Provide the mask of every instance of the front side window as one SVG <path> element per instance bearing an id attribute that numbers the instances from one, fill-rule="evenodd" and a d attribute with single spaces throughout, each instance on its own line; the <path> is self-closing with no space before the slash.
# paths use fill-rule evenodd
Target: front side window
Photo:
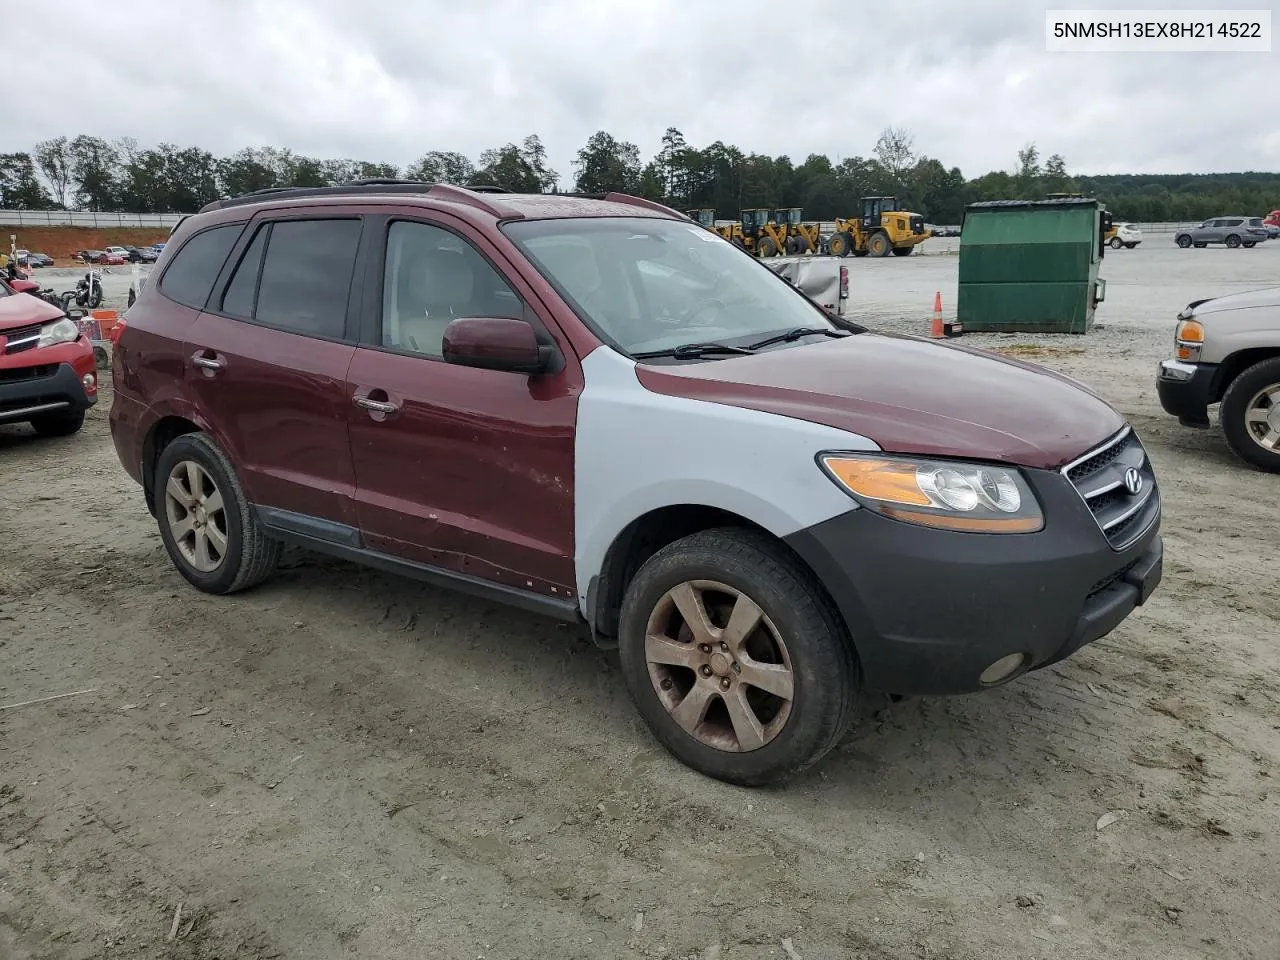
<path id="1" fill-rule="evenodd" d="M 503 226 L 504 231 L 596 334 L 628 355 L 664 350 L 695 343 L 743 344 L 801 327 L 825 330 L 842 330 L 829 315 L 752 257 L 716 234 L 690 223 L 665 219 L 630 217 L 514 221 Z"/>
<path id="2" fill-rule="evenodd" d="M 497 271 L 469 242 L 441 227 L 414 221 L 395 221 L 388 230 L 382 299 L 382 346 L 435 358 L 441 357 L 445 329 L 456 317 L 523 318 L 524 303 Z"/>

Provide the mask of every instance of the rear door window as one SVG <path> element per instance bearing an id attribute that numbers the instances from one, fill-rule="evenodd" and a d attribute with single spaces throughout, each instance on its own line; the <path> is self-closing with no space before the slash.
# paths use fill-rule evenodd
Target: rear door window
<path id="1" fill-rule="evenodd" d="M 357 218 L 276 221 L 254 239 L 227 289 L 222 305 L 225 311 L 277 329 L 325 339 L 344 339 L 349 298 L 363 223 Z M 255 276 L 257 250 L 262 250 L 260 276 Z M 250 288 L 256 283 L 256 298 Z"/>
<path id="2" fill-rule="evenodd" d="M 160 281 L 159 290 L 167 298 L 195 309 L 203 309 L 211 293 L 214 283 L 243 228 L 243 222 L 215 227 L 196 234 L 186 241 L 169 262 Z"/>

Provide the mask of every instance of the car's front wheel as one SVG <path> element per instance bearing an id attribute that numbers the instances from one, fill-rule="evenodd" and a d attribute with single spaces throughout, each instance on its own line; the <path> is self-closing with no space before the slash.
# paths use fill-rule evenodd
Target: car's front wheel
<path id="1" fill-rule="evenodd" d="M 1116 250 L 1121 249 L 1124 244 L 1122 240 L 1118 237 L 1113 237 L 1110 242 L 1111 247 Z"/>
<path id="2" fill-rule="evenodd" d="M 266 536 L 249 506 L 242 487 L 227 456 L 209 436 L 199 433 L 180 435 L 161 452 L 155 470 L 155 494 L 159 528 L 166 551 L 181 574 L 198 589 L 211 594 L 227 594 L 253 587 L 267 578 L 276 570 L 281 544 Z"/>
<path id="3" fill-rule="evenodd" d="M 1176 243 L 1180 248 L 1185 249 L 1192 246 L 1192 238 L 1188 235 L 1183 234 L 1178 236 L 1176 239 Z"/>
<path id="4" fill-rule="evenodd" d="M 779 782 L 803 770 L 826 754 L 848 728 L 861 684 L 855 653 L 836 611 L 795 559 L 766 536 L 732 527 L 699 532 L 662 548 L 643 564 L 628 587 L 621 610 L 619 645 L 623 676 L 640 713 L 655 736 L 681 761 L 711 778 L 748 786 Z"/>
<path id="5" fill-rule="evenodd" d="M 1262 470 L 1280 473 L 1280 356 L 1251 365 L 1235 378 L 1225 392 L 1220 406 L 1220 419 L 1224 434 L 1233 451 L 1245 461 Z"/>

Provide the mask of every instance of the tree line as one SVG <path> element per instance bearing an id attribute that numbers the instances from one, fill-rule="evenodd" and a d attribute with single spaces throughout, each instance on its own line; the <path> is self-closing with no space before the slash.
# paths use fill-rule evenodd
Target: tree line
<path id="1" fill-rule="evenodd" d="M 1034 142 L 1019 150 L 1014 166 L 967 179 L 958 168 L 918 151 L 910 130 L 884 129 L 868 155 L 837 159 L 813 152 L 802 161 L 745 151 L 719 140 L 702 147 L 689 144 L 678 128 L 667 128 L 657 154 L 646 162 L 635 144 L 598 130 L 577 152 L 569 178 L 550 168 L 545 147 L 537 135 L 483 151 L 475 160 L 454 151 L 430 151 L 408 166 L 348 159 L 320 159 L 277 147 L 248 147 L 222 158 L 198 146 L 158 145 L 146 148 L 130 137 L 111 141 L 92 136 L 56 137 L 37 143 L 31 151 L 0 154 L 0 207 L 140 213 L 188 213 L 215 199 L 272 187 L 330 185 L 354 179 L 401 178 L 465 185 L 495 184 L 517 192 L 627 192 L 669 204 L 677 209 L 714 208 L 719 219 L 731 219 L 747 207 L 803 207 L 807 219 L 826 220 L 855 214 L 863 196 L 892 195 L 934 224 L 956 224 L 968 202 L 998 199 L 1034 199 L 1050 192 L 1081 192 L 1102 199 L 1118 219 L 1140 221 L 1193 221 L 1224 214 L 1261 215 L 1280 206 L 1280 172 L 1182 175 L 1071 176 L 1061 154 L 1043 158 Z"/>

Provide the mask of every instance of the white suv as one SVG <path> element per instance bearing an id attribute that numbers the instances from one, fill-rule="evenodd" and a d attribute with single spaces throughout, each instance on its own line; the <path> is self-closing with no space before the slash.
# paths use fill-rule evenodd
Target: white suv
<path id="1" fill-rule="evenodd" d="M 1114 249 L 1126 248 L 1133 249 L 1142 241 L 1142 234 L 1137 225 L 1132 223 L 1120 223 L 1115 225 L 1117 230 L 1108 243 Z"/>

